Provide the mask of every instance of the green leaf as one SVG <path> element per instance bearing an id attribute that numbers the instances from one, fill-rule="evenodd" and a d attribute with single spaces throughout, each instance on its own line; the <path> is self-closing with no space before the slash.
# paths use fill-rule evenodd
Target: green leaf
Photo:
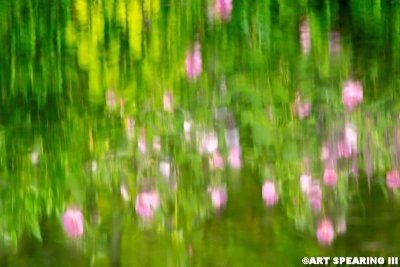
<path id="1" fill-rule="evenodd" d="M 38 220 L 36 219 L 34 219 L 31 224 L 31 230 L 34 237 L 41 242 L 42 242 L 41 232 Z"/>

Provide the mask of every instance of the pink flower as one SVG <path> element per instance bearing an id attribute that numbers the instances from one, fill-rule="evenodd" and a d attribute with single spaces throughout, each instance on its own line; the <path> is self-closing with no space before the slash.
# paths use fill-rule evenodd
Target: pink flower
<path id="1" fill-rule="evenodd" d="M 197 78 L 201 74 L 202 70 L 201 48 L 200 43 L 196 41 L 193 48 L 187 52 L 186 57 L 185 64 L 186 62 L 186 73 L 189 80 L 193 80 Z"/>
<path id="2" fill-rule="evenodd" d="M 212 203 L 214 207 L 214 208 L 219 209 L 225 205 L 227 201 L 227 193 L 226 188 L 221 186 L 222 187 L 210 187 L 209 186 L 208 191 L 210 194 Z"/>
<path id="3" fill-rule="evenodd" d="M 302 174 L 304 175 L 301 175 L 300 179 L 300 183 L 301 191 L 304 193 L 308 193 L 309 190 L 311 186 L 312 179 L 310 175 Z"/>
<path id="4" fill-rule="evenodd" d="M 344 82 L 342 98 L 343 103 L 348 111 L 352 111 L 355 107 L 361 103 L 363 98 L 363 89 L 362 85 L 360 81 L 348 80 Z"/>
<path id="5" fill-rule="evenodd" d="M 154 211 L 158 209 L 160 205 L 159 199 L 159 195 L 157 191 L 151 191 L 149 192 L 143 192 L 138 194 L 136 198 L 135 206 L 136 212 L 139 216 L 145 219 L 149 219 L 153 217 L 154 213 Z"/>
<path id="6" fill-rule="evenodd" d="M 76 208 L 68 208 L 64 213 L 62 219 L 64 230 L 69 237 L 74 238 L 81 236 L 83 233 L 84 228 L 83 223 L 83 216 L 81 210 L 80 210 Z"/>
<path id="7" fill-rule="evenodd" d="M 267 206 L 271 206 L 275 205 L 278 201 L 278 195 L 275 187 L 275 183 L 272 181 L 265 181 L 262 187 L 262 197 L 264 200 Z"/>
<path id="8" fill-rule="evenodd" d="M 326 168 L 324 172 L 324 176 L 323 177 L 325 185 L 329 186 L 330 187 L 334 187 L 337 183 L 338 178 L 336 170 L 332 168 Z"/>
<path id="9" fill-rule="evenodd" d="M 330 219 L 328 218 L 324 218 L 326 219 L 321 219 L 318 224 L 317 231 L 317 236 L 318 242 L 322 245 L 329 245 L 332 243 L 334 236 L 334 230 L 333 225 Z"/>
<path id="10" fill-rule="evenodd" d="M 170 163 L 166 161 L 162 161 L 161 163 L 160 161 L 159 168 L 160 173 L 165 179 L 169 179 L 170 175 L 171 165 Z"/>
<path id="11" fill-rule="evenodd" d="M 399 174 L 397 170 L 389 170 L 391 171 L 387 172 L 386 179 L 386 183 L 388 188 L 391 189 L 396 189 L 400 188 L 400 179 Z"/>
<path id="12" fill-rule="evenodd" d="M 337 156 L 340 158 L 348 158 L 352 155 L 352 151 L 351 147 L 347 141 L 345 140 L 339 140 L 336 142 L 337 152 Z"/>
<path id="13" fill-rule="evenodd" d="M 232 0 L 216 0 L 215 4 L 214 11 L 216 18 L 222 21 L 230 21 L 231 17 L 232 9 Z"/>
<path id="14" fill-rule="evenodd" d="M 305 55 L 309 54 L 311 47 L 311 42 L 310 27 L 307 19 L 304 19 L 300 25 L 300 42 L 303 54 Z"/>
<path id="15" fill-rule="evenodd" d="M 312 209 L 315 213 L 319 213 L 321 209 L 322 199 L 322 190 L 320 185 L 318 181 L 313 181 L 310 188 L 309 189 L 307 194 L 308 200 L 312 208 Z"/>
<path id="16" fill-rule="evenodd" d="M 345 141 L 350 149 L 352 154 L 357 152 L 357 134 L 356 127 L 352 124 L 348 123 L 345 127 Z"/>
<path id="17" fill-rule="evenodd" d="M 215 132 L 211 132 L 206 134 L 202 137 L 199 149 L 200 154 L 206 153 L 204 152 L 212 153 L 216 151 L 218 147 L 218 137 Z"/>
<path id="18" fill-rule="evenodd" d="M 311 109 L 311 104 L 308 102 L 304 102 L 306 103 L 301 103 L 298 107 L 298 115 L 300 119 L 303 119 L 308 117 L 310 113 Z"/>
<path id="19" fill-rule="evenodd" d="M 210 158 L 209 162 L 210 164 L 210 168 L 213 169 L 222 169 L 224 165 L 224 160 L 220 154 L 216 151 L 217 152 L 214 152 Z"/>
<path id="20" fill-rule="evenodd" d="M 238 145 L 234 145 L 236 146 L 231 147 L 229 151 L 228 161 L 231 167 L 235 169 L 240 169 L 241 167 L 241 157 L 240 146 Z"/>
<path id="21" fill-rule="evenodd" d="M 330 158 L 331 157 L 332 157 L 330 148 L 329 148 L 328 144 L 323 144 L 321 151 L 321 158 L 322 160 L 326 160 Z"/>
<path id="22" fill-rule="evenodd" d="M 173 96 L 171 92 L 172 91 L 165 91 L 163 97 L 163 106 L 165 111 L 172 113 L 174 108 L 173 107 Z"/>

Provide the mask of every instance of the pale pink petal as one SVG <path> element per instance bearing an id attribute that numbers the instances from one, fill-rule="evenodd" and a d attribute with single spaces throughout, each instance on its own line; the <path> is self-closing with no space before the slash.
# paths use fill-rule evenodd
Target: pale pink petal
<path id="1" fill-rule="evenodd" d="M 222 169 L 224 166 L 224 160 L 220 154 L 216 151 L 211 155 L 209 163 L 210 163 L 210 168 L 213 169 Z"/>
<path id="2" fill-rule="evenodd" d="M 122 199 L 126 202 L 128 202 L 130 200 L 130 196 L 128 191 L 125 185 L 121 185 L 120 187 L 120 191 Z"/>
<path id="3" fill-rule="evenodd" d="M 302 176 L 301 174 L 300 181 L 301 190 L 303 193 L 307 193 L 309 190 L 311 186 L 312 179 L 310 175 L 303 174 Z"/>
<path id="4" fill-rule="evenodd" d="M 64 229 L 64 230 L 69 237 L 74 238 L 81 236 L 83 233 L 84 228 L 83 223 L 83 216 L 81 210 L 80 210 L 76 208 L 68 208 L 64 213 L 62 218 Z"/>
<path id="5" fill-rule="evenodd" d="M 208 191 L 210 194 L 211 200 L 214 207 L 214 208 L 219 209 L 226 205 L 227 199 L 228 198 L 226 188 L 224 187 L 210 187 L 209 186 Z"/>
<path id="6" fill-rule="evenodd" d="M 262 187 L 262 196 L 267 206 L 271 206 L 275 205 L 278 201 L 278 195 L 276 190 L 275 183 L 272 181 L 265 181 Z"/>
<path id="7" fill-rule="evenodd" d="M 160 205 L 158 192 L 154 191 L 150 192 L 143 192 L 138 194 L 136 198 L 135 207 L 137 214 L 141 217 L 145 219 L 150 219 L 153 217 L 154 213 L 159 207 L 159 205 Z"/>
<path id="8" fill-rule="evenodd" d="M 240 146 L 238 145 L 231 147 L 229 151 L 228 160 L 230 166 L 235 169 L 240 169 L 242 164 L 241 157 Z"/>

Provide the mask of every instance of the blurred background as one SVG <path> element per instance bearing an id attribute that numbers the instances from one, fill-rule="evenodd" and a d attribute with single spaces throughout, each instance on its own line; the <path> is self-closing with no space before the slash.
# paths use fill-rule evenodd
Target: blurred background
<path id="1" fill-rule="evenodd" d="M 400 232 L 399 216 L 400 206 L 400 112 L 399 97 L 400 77 L 400 0 L 248 0 L 16 0 L 0 2 L 0 266 L 112 266 L 299 266 L 304 256 L 398 256 Z"/>

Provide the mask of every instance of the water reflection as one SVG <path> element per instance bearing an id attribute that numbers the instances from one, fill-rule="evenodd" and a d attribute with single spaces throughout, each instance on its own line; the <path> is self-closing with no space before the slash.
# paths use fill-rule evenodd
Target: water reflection
<path id="1" fill-rule="evenodd" d="M 146 266 L 298 265 L 300 258 L 309 254 L 338 253 L 350 248 L 348 257 L 364 251 L 389 255 L 399 247 L 387 237 L 397 236 L 399 231 L 393 223 L 398 207 L 399 173 L 399 123 L 397 111 L 397 74 L 399 66 L 398 5 L 385 3 L 378 5 L 363 1 L 313 3 L 264 0 L 250 2 L 225 0 L 176 2 L 154 1 L 120 1 L 92 2 L 84 0 L 64 1 L 48 4 L 30 0 L 0 5 L 1 60 L 0 137 L 0 241 L 2 266 L 19 266 L 15 261 L 22 256 L 23 265 L 34 258 L 36 266 L 46 266 L 43 251 L 58 243 L 54 258 L 69 251 L 87 265 L 133 266 L 137 261 Z M 28 254 L 23 248 L 32 242 L 38 250 Z M 378 233 L 371 237 L 369 227 Z M 371 17 L 374 22 L 373 28 L 368 22 Z"/>

